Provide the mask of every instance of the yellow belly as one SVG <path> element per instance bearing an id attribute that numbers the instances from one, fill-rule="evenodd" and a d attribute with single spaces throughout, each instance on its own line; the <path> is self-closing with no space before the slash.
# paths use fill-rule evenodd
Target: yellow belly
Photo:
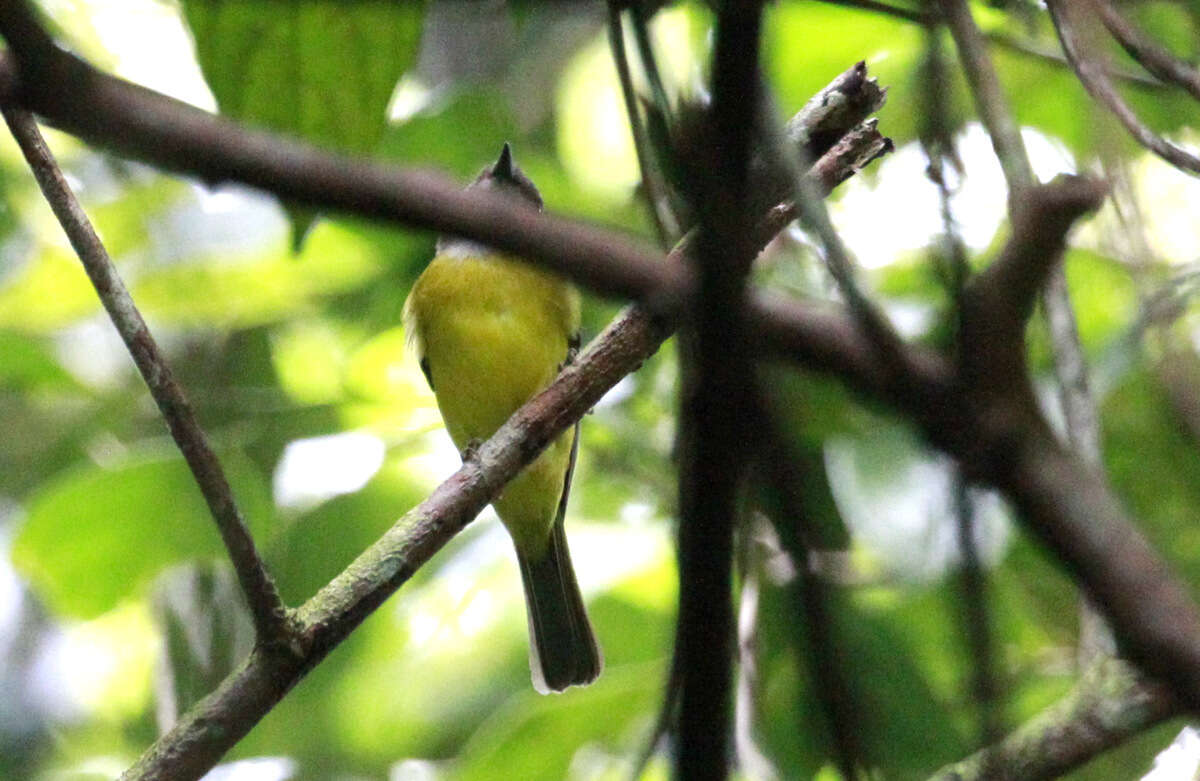
<path id="1" fill-rule="evenodd" d="M 450 436 L 461 450 L 471 441 L 488 439 L 519 407 L 553 380 L 566 357 L 569 337 L 578 330 L 579 297 L 569 285 L 534 268 L 493 255 L 485 257 L 460 252 L 438 254 L 414 286 L 405 308 L 405 323 L 429 369 L 438 405 Z M 572 432 L 563 433 L 492 502 L 520 550 L 530 555 L 539 554 L 547 543 L 569 466 Z"/>

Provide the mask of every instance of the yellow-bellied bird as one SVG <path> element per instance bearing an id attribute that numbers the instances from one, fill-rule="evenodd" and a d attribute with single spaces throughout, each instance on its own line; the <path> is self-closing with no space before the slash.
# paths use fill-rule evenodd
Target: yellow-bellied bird
<path id="1" fill-rule="evenodd" d="M 433 260 L 416 282 L 405 305 L 405 324 L 452 440 L 462 452 L 490 436 L 525 402 L 549 384 L 578 347 L 579 299 L 576 289 L 561 279 L 480 244 L 454 237 L 441 237 Z M 535 689 L 544 693 L 590 683 L 600 674 L 603 663 L 571 565 L 564 528 L 564 516 L 577 449 L 578 425 L 552 442 L 540 456 L 505 487 L 492 503 L 514 542 L 524 586 L 530 638 L 530 666 Z M 543 202 L 536 187 L 515 164 L 507 143 L 496 163 L 482 171 L 470 188 L 508 195 L 540 210 Z"/>

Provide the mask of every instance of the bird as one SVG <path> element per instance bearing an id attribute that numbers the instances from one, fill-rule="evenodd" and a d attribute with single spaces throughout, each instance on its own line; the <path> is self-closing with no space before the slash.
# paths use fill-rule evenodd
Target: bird
<path id="1" fill-rule="evenodd" d="M 432 260 L 413 285 L 404 307 L 403 321 L 450 437 L 466 458 L 528 400 L 550 384 L 579 348 L 580 294 L 570 283 L 508 254 L 460 237 L 440 236 Z M 578 451 L 579 423 L 556 439 L 491 502 L 513 541 L 522 578 L 528 623 L 530 669 L 534 689 L 543 694 L 589 684 L 599 676 L 604 663 L 571 563 L 563 521 Z M 515 163 L 510 145 L 505 143 L 495 163 L 483 169 L 467 189 L 492 192 L 539 211 L 544 207 L 539 190 Z"/>

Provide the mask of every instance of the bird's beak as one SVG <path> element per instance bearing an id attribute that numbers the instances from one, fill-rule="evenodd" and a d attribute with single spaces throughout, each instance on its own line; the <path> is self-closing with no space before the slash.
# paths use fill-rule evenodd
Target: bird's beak
<path id="1" fill-rule="evenodd" d="M 492 176 L 500 180 L 511 181 L 514 179 L 514 167 L 511 149 L 509 143 L 505 142 L 503 146 L 499 157 L 492 170 Z"/>

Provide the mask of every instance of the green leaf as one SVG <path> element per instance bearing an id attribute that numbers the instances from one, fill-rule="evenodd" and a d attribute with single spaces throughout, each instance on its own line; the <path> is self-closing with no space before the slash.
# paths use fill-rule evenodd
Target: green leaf
<path id="1" fill-rule="evenodd" d="M 0 327 L 34 333 L 51 331 L 88 316 L 100 309 L 100 304 L 86 275 L 75 256 L 67 249 L 53 245 L 46 245 L 0 286 Z"/>
<path id="2" fill-rule="evenodd" d="M 1189 435 L 1171 407 L 1169 398 L 1160 378 L 1144 366 L 1129 373 L 1104 401 L 1102 408 L 1104 461 L 1114 489 L 1141 522 L 1141 528 L 1159 550 L 1178 566 L 1194 584 L 1200 576 L 1200 527 L 1194 522 L 1200 502 L 1200 469 L 1196 468 L 1198 456 L 1197 444 Z"/>
<path id="3" fill-rule="evenodd" d="M 269 562 L 285 600 L 294 603 L 308 599 L 361 553 L 404 513 L 422 500 L 428 488 L 407 472 L 403 460 L 393 456 L 361 490 L 334 498 L 295 519 L 271 548 Z"/>
<path id="4" fill-rule="evenodd" d="M 39 390 L 45 389 L 62 390 L 80 390 L 81 386 L 53 357 L 45 345 L 29 337 L 0 330 L 0 384 L 0 388 Z"/>
<path id="5" fill-rule="evenodd" d="M 352 3 L 312 0 L 285 3 L 220 0 L 184 0 L 185 17 L 193 35 L 200 67 L 223 115 L 301 138 L 336 151 L 365 156 L 373 153 L 386 125 L 386 111 L 397 81 L 416 58 L 425 4 L 364 0 Z M 310 226 L 314 215 L 289 209 L 297 245 Z"/>
<path id="6" fill-rule="evenodd" d="M 887 779 L 919 779 L 968 750 L 956 713 L 920 661 L 918 642 L 925 633 L 938 633 L 942 639 L 949 628 L 943 617 L 928 609 L 902 616 L 900 609 L 910 604 L 899 590 L 886 589 L 827 590 L 826 597 L 836 661 L 850 704 L 850 727 L 855 730 L 862 756 L 858 759 Z M 794 580 L 779 587 L 765 580 L 759 608 L 758 637 L 762 689 L 757 729 L 762 746 L 785 778 L 811 778 L 816 769 L 833 761 L 829 723 L 818 696 L 831 682 L 818 677 L 809 655 L 812 628 L 800 602 L 800 587 Z M 943 642 L 937 646 L 939 667 L 954 661 L 958 649 Z M 912 617 L 924 619 L 919 628 Z"/>
<path id="7" fill-rule="evenodd" d="M 618 667 L 610 666 L 595 684 L 555 697 L 545 697 L 526 690 L 512 697 L 505 706 L 494 711 L 463 749 L 455 777 L 461 780 L 496 778 L 496 767 L 504 767 L 506 776 L 534 781 L 549 781 L 574 776 L 568 770 L 587 755 L 587 764 L 595 768 L 621 766 L 617 761 L 606 762 L 607 757 L 626 756 L 638 748 L 637 741 L 659 701 L 661 682 L 665 673 L 661 662 Z"/>
<path id="8" fill-rule="evenodd" d="M 312 232 L 303 252 L 290 257 L 281 244 L 234 254 L 193 256 L 167 267 L 145 272 L 131 284 L 131 293 L 145 314 L 160 322 L 189 327 L 246 327 L 279 321 L 300 312 L 313 311 L 316 302 L 328 296 L 355 290 L 379 275 L 384 268 L 379 250 L 347 224 L 329 219 Z M 0 295 L 0 319 L 4 312 Z"/>
<path id="9" fill-rule="evenodd" d="M 473 178 L 482 167 L 494 161 L 503 141 L 512 141 L 515 158 L 524 169 L 527 165 L 527 145 L 520 143 L 520 128 L 509 107 L 505 95 L 496 88 L 476 87 L 457 91 L 445 99 L 433 102 L 401 124 L 389 128 L 380 146 L 381 156 L 411 164 L 428 165 L 444 170 L 461 179 Z"/>
<path id="10" fill-rule="evenodd" d="M 86 464 L 45 483 L 27 502 L 27 518 L 17 534 L 12 551 L 13 563 L 55 613 L 83 618 L 98 616 L 139 591 L 164 568 L 174 563 L 224 555 L 221 542 L 207 507 L 181 457 L 142 453 L 130 456 L 113 465 Z M 273 514 L 270 497 L 256 469 L 242 456 L 227 453 L 222 460 L 243 513 L 261 529 Z"/>

